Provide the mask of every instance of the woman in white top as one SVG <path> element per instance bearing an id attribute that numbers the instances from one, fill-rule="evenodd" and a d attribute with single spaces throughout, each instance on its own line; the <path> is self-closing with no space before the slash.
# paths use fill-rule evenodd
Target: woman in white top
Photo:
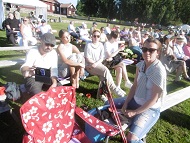
<path id="1" fill-rule="evenodd" d="M 118 46 L 118 42 L 117 40 L 119 33 L 118 31 L 112 31 L 110 35 L 110 40 L 105 43 L 104 45 L 105 49 L 105 53 L 106 57 L 105 55 L 107 61 L 112 61 L 114 56 L 116 56 L 119 52 L 124 50 L 125 46 L 126 45 L 122 45 Z M 123 77 L 125 82 L 125 86 L 129 88 L 131 88 L 132 84 L 128 78 L 126 67 L 126 65 L 122 62 L 120 62 L 120 63 L 112 67 L 116 70 L 116 85 L 119 89 L 120 87 L 120 86 L 122 78 Z"/>
<path id="2" fill-rule="evenodd" d="M 142 139 L 149 131 L 157 121 L 159 119 L 160 113 L 161 104 L 164 99 L 164 96 L 166 96 L 166 72 L 164 67 L 161 62 L 157 59 L 161 49 L 161 44 L 157 39 L 153 38 L 148 38 L 144 43 L 142 48 L 144 61 L 140 62 L 135 66 L 137 66 L 135 80 L 134 78 L 134 83 L 126 99 L 117 99 L 117 101 L 115 101 L 116 106 L 120 105 L 120 107 L 122 106 L 121 112 L 130 119 L 129 131 L 127 135 L 127 138 L 128 142 L 143 143 Z"/>
<path id="3" fill-rule="evenodd" d="M 119 87 L 118 89 L 114 83 L 112 76 L 109 70 L 106 66 L 102 64 L 103 61 L 105 56 L 103 44 L 100 41 L 99 43 L 100 37 L 100 30 L 97 29 L 93 31 L 92 36 L 92 42 L 86 44 L 84 52 L 85 61 L 86 69 L 91 75 L 95 75 L 98 76 L 101 81 L 103 81 L 106 79 L 109 89 L 113 92 L 118 96 L 123 97 L 125 96 L 125 92 L 124 94 Z"/>
<path id="4" fill-rule="evenodd" d="M 31 22 L 28 20 L 30 19 L 26 17 L 23 19 L 23 23 L 21 25 L 20 29 L 20 33 L 18 37 L 18 42 L 20 46 L 28 46 L 28 43 L 32 44 L 30 45 L 34 45 L 38 42 L 37 41 L 35 37 L 33 37 L 33 33 L 32 32 L 34 28 L 29 22 Z"/>
<path id="5" fill-rule="evenodd" d="M 100 42 L 104 43 L 103 44 L 108 41 L 106 34 L 103 32 L 105 31 L 104 27 L 101 27 L 100 30 L 101 31 L 100 38 Z"/>
<path id="6" fill-rule="evenodd" d="M 79 88 L 79 76 L 84 74 L 84 69 L 85 67 L 84 62 L 84 58 L 81 54 L 77 47 L 71 44 L 70 41 L 70 35 L 67 31 L 63 30 L 60 30 L 59 33 L 59 37 L 61 38 L 61 42 L 57 49 L 57 51 L 59 55 L 58 65 L 59 75 L 64 78 L 71 76 L 71 82 L 73 87 L 78 88 Z"/>

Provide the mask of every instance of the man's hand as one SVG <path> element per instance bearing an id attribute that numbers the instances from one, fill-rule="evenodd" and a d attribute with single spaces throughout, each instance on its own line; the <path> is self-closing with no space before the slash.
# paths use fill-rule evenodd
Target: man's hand
<path id="1" fill-rule="evenodd" d="M 24 79 L 25 78 L 30 77 L 34 75 L 35 75 L 35 67 L 29 67 L 28 69 L 23 72 Z"/>

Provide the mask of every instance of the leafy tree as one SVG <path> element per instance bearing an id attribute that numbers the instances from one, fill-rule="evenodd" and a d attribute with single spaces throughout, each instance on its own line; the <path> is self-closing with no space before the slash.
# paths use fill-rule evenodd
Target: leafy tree
<path id="1" fill-rule="evenodd" d="M 86 16 L 96 16 L 99 6 L 98 5 L 98 0 L 92 0 L 94 1 L 90 0 L 79 0 L 81 1 L 77 4 L 80 5 L 79 10 L 77 9 L 79 13 L 82 13 Z"/>
<path id="2" fill-rule="evenodd" d="M 190 21 L 190 9 L 189 4 L 190 6 L 190 0 L 80 0 L 77 6 L 77 13 L 79 13 L 88 16 L 104 17 L 108 19 L 109 20 L 113 18 L 116 18 L 122 20 L 134 21 L 135 17 L 139 19 L 139 22 L 148 23 L 153 23 L 162 24 L 166 25 L 171 23 L 174 21 L 182 21 L 185 23 L 189 23 Z"/>
<path id="3" fill-rule="evenodd" d="M 183 0 L 182 2 L 182 6 L 180 10 L 179 16 L 183 23 L 188 24 L 190 24 L 190 1 L 188 0 Z"/>

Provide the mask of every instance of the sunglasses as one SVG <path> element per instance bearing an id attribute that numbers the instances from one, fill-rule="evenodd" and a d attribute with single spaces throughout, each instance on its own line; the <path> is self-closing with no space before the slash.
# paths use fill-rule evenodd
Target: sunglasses
<path id="1" fill-rule="evenodd" d="M 148 52 L 152 53 L 158 49 L 149 48 L 145 47 L 142 47 L 142 52 L 145 53 L 148 51 Z"/>
<path id="2" fill-rule="evenodd" d="M 100 35 L 93 35 L 94 38 L 97 38 L 95 37 L 100 38 Z"/>
<path id="3" fill-rule="evenodd" d="M 47 46 L 54 47 L 54 45 L 53 44 L 45 43 L 45 46 L 49 47 Z"/>

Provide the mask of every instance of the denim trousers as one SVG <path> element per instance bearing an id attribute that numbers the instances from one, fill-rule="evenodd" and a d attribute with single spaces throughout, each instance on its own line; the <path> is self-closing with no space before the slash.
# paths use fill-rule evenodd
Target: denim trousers
<path id="1" fill-rule="evenodd" d="M 149 109 L 141 113 L 136 115 L 130 119 L 129 130 L 130 133 L 133 134 L 139 138 L 139 140 L 133 140 L 127 142 L 131 143 L 143 143 L 143 141 L 141 140 L 149 131 L 157 121 L 159 119 L 160 113 L 160 108 L 149 108 Z M 114 101 L 116 108 L 121 109 L 125 101 L 126 97 L 121 97 L 123 98 L 118 98 L 114 99 Z M 127 110 L 134 110 L 140 107 L 142 105 L 138 105 L 135 101 L 133 98 L 128 104 Z M 104 103 L 107 104 L 108 104 L 108 102 Z"/>

